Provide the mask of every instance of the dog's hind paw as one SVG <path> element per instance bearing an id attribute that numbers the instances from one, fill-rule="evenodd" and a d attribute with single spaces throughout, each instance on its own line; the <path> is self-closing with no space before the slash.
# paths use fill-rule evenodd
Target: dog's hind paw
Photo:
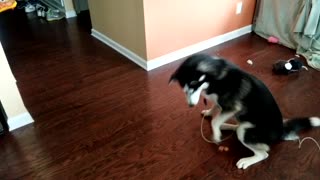
<path id="1" fill-rule="evenodd" d="M 245 169 L 252 165 L 257 163 L 267 158 L 268 156 L 268 154 L 266 153 L 265 153 L 258 155 L 253 155 L 255 156 L 243 158 L 238 161 L 236 165 L 238 168 L 239 169 Z"/>
<path id="2" fill-rule="evenodd" d="M 299 140 L 299 136 L 295 133 L 290 133 L 286 135 L 283 139 L 287 141 L 290 141 Z"/>
<path id="3" fill-rule="evenodd" d="M 246 157 L 248 158 L 243 158 L 238 161 L 236 165 L 237 165 L 238 169 L 245 169 L 251 165 L 255 163 L 254 162 L 252 158 L 253 157 Z"/>

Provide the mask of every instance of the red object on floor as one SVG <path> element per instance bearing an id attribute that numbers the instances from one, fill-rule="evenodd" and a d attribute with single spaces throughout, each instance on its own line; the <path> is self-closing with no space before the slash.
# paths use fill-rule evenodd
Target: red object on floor
<path id="1" fill-rule="evenodd" d="M 268 38 L 268 42 L 271 43 L 278 43 L 279 41 L 279 39 L 273 36 L 271 36 Z"/>

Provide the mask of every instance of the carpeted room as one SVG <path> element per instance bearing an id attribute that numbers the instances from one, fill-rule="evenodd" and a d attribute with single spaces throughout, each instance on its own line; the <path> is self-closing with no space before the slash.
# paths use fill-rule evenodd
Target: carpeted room
<path id="1" fill-rule="evenodd" d="M 92 0 L 88 7 L 103 9 L 102 15 L 109 26 L 101 24 L 95 18 L 99 10 L 85 14 L 85 20 L 80 16 L 49 23 L 45 23 L 37 18 L 30 19 L 25 13 L 17 10 L 0 13 L 0 40 L 25 106 L 35 122 L 15 130 L 8 132 L 1 136 L 1 157 L 0 173 L 4 179 L 55 179 L 59 178 L 80 179 L 209 179 L 316 179 L 319 175 L 320 152 L 313 141 L 305 141 L 299 150 L 299 143 L 295 141 L 286 141 L 274 145 L 268 159 L 245 170 L 238 170 L 235 163 L 242 157 L 252 155 L 238 141 L 235 135 L 221 144 L 230 148 L 228 152 L 220 152 L 217 146 L 204 141 L 200 134 L 201 110 L 208 108 L 201 102 L 197 107 L 189 108 L 181 89 L 176 85 L 168 85 L 169 78 L 182 62 L 183 56 L 188 56 L 199 51 L 213 55 L 223 56 L 263 81 L 268 87 L 277 101 L 284 117 L 289 118 L 300 116 L 319 116 L 319 72 L 302 58 L 302 62 L 308 67 L 308 71 L 304 70 L 287 75 L 276 75 L 272 73 L 272 65 L 279 59 L 287 60 L 296 56 L 296 49 L 290 49 L 283 45 L 270 43 L 254 31 L 255 22 L 260 22 L 258 14 L 254 16 L 256 1 L 242 0 L 242 12 L 237 15 L 237 2 L 222 2 L 203 0 L 199 3 L 176 1 L 174 5 L 167 1 L 155 1 L 141 0 L 137 2 L 110 1 L 112 6 L 104 7 L 97 1 Z M 93 37 L 88 30 L 92 28 L 108 37 L 138 56 L 123 55 L 117 51 Z M 253 24 L 253 31 L 221 44 L 215 38 Z M 313 137 L 319 142 L 320 132 L 317 128 L 313 130 L 299 133 L 300 137 Z M 276 26 L 268 24 L 273 34 L 264 33 L 281 39 L 283 31 L 277 31 Z M 204 135 L 210 137 L 210 123 L 204 122 Z M 210 8 L 217 11 L 222 15 L 213 18 Z M 135 57 L 141 57 L 140 66 L 133 62 Z M 174 16 L 175 8 L 180 7 L 181 3 L 185 9 L 178 9 L 179 14 Z M 193 23 L 202 24 L 200 29 L 193 27 Z M 276 1 L 266 0 L 259 3 L 275 3 Z M 85 22 L 90 14 L 92 23 Z M 200 48 L 192 45 L 204 42 Z M 219 19 L 218 27 L 212 20 Z M 227 18 L 222 17 L 229 13 L 231 17 Z M 135 15 L 144 19 L 142 23 Z M 106 17 L 103 13 L 113 13 Z M 162 61 L 170 58 L 170 63 Z M 252 65 L 246 62 L 252 59 Z M 221 7 L 214 7 L 217 2 Z M 115 22 L 111 17 L 120 20 Z"/>

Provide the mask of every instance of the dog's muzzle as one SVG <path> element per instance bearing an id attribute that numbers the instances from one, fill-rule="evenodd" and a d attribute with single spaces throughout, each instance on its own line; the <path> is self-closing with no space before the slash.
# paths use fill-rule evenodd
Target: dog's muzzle
<path id="1" fill-rule="evenodd" d="M 191 96 L 191 94 L 190 94 L 188 95 L 187 96 L 187 100 L 189 108 L 190 107 L 194 107 L 196 105 L 196 101 L 195 103 Z"/>

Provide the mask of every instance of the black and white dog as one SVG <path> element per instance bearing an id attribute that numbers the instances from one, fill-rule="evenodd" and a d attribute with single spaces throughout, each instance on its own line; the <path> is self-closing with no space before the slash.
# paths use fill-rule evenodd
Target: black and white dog
<path id="1" fill-rule="evenodd" d="M 244 169 L 267 158 L 269 149 L 271 144 L 283 140 L 295 140 L 299 138 L 296 133 L 303 129 L 309 129 L 320 126 L 320 118 L 318 117 L 292 119 L 283 123 L 283 118 L 279 108 L 273 96 L 264 83 L 252 75 L 245 72 L 235 65 L 220 57 L 214 57 L 204 54 L 195 54 L 186 59 L 172 75 L 169 82 L 177 81 L 182 88 L 186 95 L 187 101 L 190 107 L 196 105 L 202 95 L 207 99 L 212 101 L 221 108 L 221 113 L 211 121 L 211 125 L 213 133 L 213 140 L 218 143 L 221 141 L 221 130 L 235 130 L 238 138 L 240 142 L 254 153 L 253 156 L 240 159 L 236 164 L 239 169 Z M 235 117 L 240 122 L 236 125 L 226 123 L 231 117 Z M 211 116 L 213 108 L 201 112 L 205 116 Z"/>

